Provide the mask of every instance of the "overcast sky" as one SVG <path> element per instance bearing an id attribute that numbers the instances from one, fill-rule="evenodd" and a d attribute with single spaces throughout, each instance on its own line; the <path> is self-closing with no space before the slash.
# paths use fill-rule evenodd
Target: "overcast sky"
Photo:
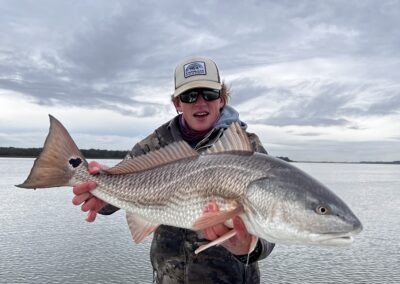
<path id="1" fill-rule="evenodd" d="M 211 57 L 219 66 L 221 77 L 231 86 L 232 94 L 231 105 L 239 111 L 241 119 L 249 124 L 248 130 L 257 134 L 271 155 L 306 161 L 392 161 L 400 158 L 400 1 L 335 0 L 317 1 L 115 1 L 104 0 L 58 1 L 53 0 L 33 1 L 0 0 L 0 147 L 42 147 L 49 126 L 48 113 L 62 121 L 82 150 L 90 148 L 127 150 L 161 124 L 176 115 L 169 98 L 173 90 L 173 73 L 176 63 L 188 56 L 198 55 Z"/>

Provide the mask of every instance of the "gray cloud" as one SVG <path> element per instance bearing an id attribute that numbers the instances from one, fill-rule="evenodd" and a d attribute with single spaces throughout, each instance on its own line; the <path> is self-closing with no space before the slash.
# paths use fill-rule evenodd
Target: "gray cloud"
<path id="1" fill-rule="evenodd" d="M 16 4 L 12 1 L 6 1 L 1 9 L 4 16 L 1 21 L 3 43 L 0 62 L 1 73 L 20 78 L 17 84 L 6 82 L 9 78 L 2 79 L 1 87 L 21 91 L 36 98 L 41 104 L 48 98 L 68 97 L 70 103 L 80 105 L 83 94 L 92 98 L 108 96 L 122 104 L 135 103 L 124 98 L 136 95 L 134 91 L 155 81 L 165 86 L 171 86 L 173 65 L 183 56 L 200 53 L 215 57 L 222 69 L 229 69 L 304 58 L 345 54 L 371 54 L 389 56 L 398 55 L 399 32 L 397 28 L 399 9 L 395 9 L 396 1 L 381 4 L 374 1 L 326 1 L 319 3 L 312 1 L 302 1 L 296 6 L 290 1 L 271 2 L 267 1 L 254 1 L 245 5 L 209 1 L 204 3 L 183 3 L 179 1 L 162 2 L 154 1 L 138 1 L 133 4 L 129 1 L 98 1 L 95 6 L 90 0 L 77 3 L 44 1 L 42 6 L 28 1 L 22 1 Z M 95 83 L 108 86 L 107 94 L 93 90 Z"/>
<path id="2" fill-rule="evenodd" d="M 303 126 L 345 126 L 351 129 L 359 129 L 357 123 L 352 121 L 353 118 L 362 117 L 367 118 L 374 115 L 381 115 L 398 114 L 400 109 L 400 95 L 398 90 L 399 84 L 394 84 L 368 78 L 358 78 L 348 82 L 341 80 L 327 79 L 303 80 L 299 83 L 287 82 L 289 84 L 271 87 L 260 85 L 250 79 L 237 79 L 232 82 L 232 104 L 237 105 L 262 98 L 267 98 L 267 104 L 259 107 L 268 109 L 264 114 L 252 119 L 248 122 L 280 126 L 294 125 Z M 274 109 L 268 108 L 268 103 L 274 105 Z"/>
<path id="3" fill-rule="evenodd" d="M 231 94 L 231 101 L 230 101 L 233 105 L 237 105 L 241 104 L 250 100 L 256 99 L 262 96 L 267 96 L 272 99 L 277 99 L 275 94 L 281 94 L 288 90 L 282 89 L 276 90 L 278 89 L 271 88 L 264 86 L 255 85 L 251 80 L 245 79 L 240 79 L 230 82 L 226 82 L 230 90 Z"/>
<path id="4" fill-rule="evenodd" d="M 298 96 L 292 103 L 277 110 L 277 115 L 266 120 L 267 125 L 270 123 L 274 125 L 308 125 L 321 126 L 344 125 L 349 125 L 349 121 L 337 115 L 337 111 L 348 102 L 351 98 L 339 95 L 341 93 L 336 93 L 335 89 L 330 86 L 325 86 L 321 90 L 321 92 L 312 97 Z M 328 91 L 324 90 L 327 87 Z"/>
<path id="5" fill-rule="evenodd" d="M 52 1 L 4 0 L 0 8 L 0 89 L 22 93 L 37 105 L 80 107 L 109 110 L 126 116 L 146 118 L 168 113 L 171 108 L 168 98 L 173 89 L 173 68 L 184 56 L 203 55 L 213 58 L 220 68 L 222 77 L 232 76 L 232 105 L 240 107 L 250 102 L 266 111 L 254 117 L 248 109 L 240 115 L 251 117 L 247 122 L 277 126 L 322 126 L 327 127 L 338 126 L 350 129 L 361 129 L 356 120 L 377 116 L 399 115 L 400 109 L 399 81 L 400 56 L 400 10 L 398 1 L 310 1 L 239 1 L 109 1 Z M 289 67 L 298 63 L 322 58 L 326 62 L 351 62 L 329 78 L 330 65 L 319 66 L 326 76 L 309 78 L 305 76 L 275 84 L 260 82 L 263 78 L 250 78 L 245 72 L 280 65 Z M 318 137 L 318 131 L 299 131 L 296 136 Z M 299 72 L 311 70 L 313 66 L 303 66 Z M 147 99 L 154 94 L 160 101 Z M 286 76 L 284 71 L 275 76 Z M 274 106 L 264 105 L 267 100 Z M 350 65 L 353 69 L 345 70 Z"/>
<path id="6" fill-rule="evenodd" d="M 381 101 L 372 106 L 368 109 L 367 113 L 372 114 L 379 114 L 383 115 L 388 114 L 399 114 L 400 112 L 400 91 L 396 92 L 392 96 Z"/>
<path id="7" fill-rule="evenodd" d="M 349 121 L 342 119 L 332 119 L 317 117 L 306 118 L 302 117 L 288 117 L 283 115 L 280 117 L 276 117 L 260 120 L 252 120 L 251 123 L 265 124 L 277 126 L 285 126 L 289 125 L 300 126 L 334 126 L 338 125 L 341 126 L 349 124 Z"/>

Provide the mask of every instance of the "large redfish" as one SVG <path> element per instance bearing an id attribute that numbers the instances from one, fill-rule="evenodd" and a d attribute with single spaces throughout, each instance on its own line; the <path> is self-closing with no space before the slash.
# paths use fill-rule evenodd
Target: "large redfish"
<path id="1" fill-rule="evenodd" d="M 97 175 L 91 175 L 87 169 L 87 162 L 65 128 L 54 117 L 50 116 L 50 130 L 41 154 L 36 160 L 29 176 L 25 182 L 17 187 L 30 188 L 42 188 L 68 186 L 91 180 L 97 182 L 97 187 L 90 193 L 106 202 L 126 210 L 129 226 L 135 241 L 139 242 L 154 231 L 160 224 L 198 230 L 223 222 L 231 226 L 231 218 L 238 215 L 242 218 L 248 231 L 253 235 L 274 243 L 279 243 L 336 246 L 350 244 L 353 236 L 362 230 L 361 223 L 344 202 L 331 191 L 315 179 L 288 163 L 268 155 L 253 152 L 246 133 L 236 124 L 232 124 L 215 144 L 200 155 L 184 141 L 176 142 L 158 150 L 124 161 Z M 202 214 L 203 208 L 210 202 L 217 202 L 220 212 Z M 212 244 L 220 243 L 236 233 L 232 231 Z"/>

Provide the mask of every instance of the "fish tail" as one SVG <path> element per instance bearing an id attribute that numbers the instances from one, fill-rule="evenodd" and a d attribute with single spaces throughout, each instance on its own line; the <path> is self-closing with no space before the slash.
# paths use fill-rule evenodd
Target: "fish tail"
<path id="1" fill-rule="evenodd" d="M 77 168 L 81 166 L 87 166 L 87 162 L 64 126 L 56 119 L 50 115 L 50 126 L 49 133 L 44 144 L 43 149 L 38 158 L 36 159 L 29 175 L 25 182 L 15 186 L 23 188 L 45 188 L 72 185 L 71 179 L 74 175 Z"/>

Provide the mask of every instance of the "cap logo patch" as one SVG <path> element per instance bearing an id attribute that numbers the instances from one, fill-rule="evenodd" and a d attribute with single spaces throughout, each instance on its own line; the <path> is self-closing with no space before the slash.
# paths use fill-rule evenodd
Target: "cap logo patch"
<path id="1" fill-rule="evenodd" d="M 184 66 L 184 77 L 186 78 L 197 75 L 206 75 L 206 69 L 205 62 L 198 61 L 196 62 L 192 62 L 185 65 Z"/>

